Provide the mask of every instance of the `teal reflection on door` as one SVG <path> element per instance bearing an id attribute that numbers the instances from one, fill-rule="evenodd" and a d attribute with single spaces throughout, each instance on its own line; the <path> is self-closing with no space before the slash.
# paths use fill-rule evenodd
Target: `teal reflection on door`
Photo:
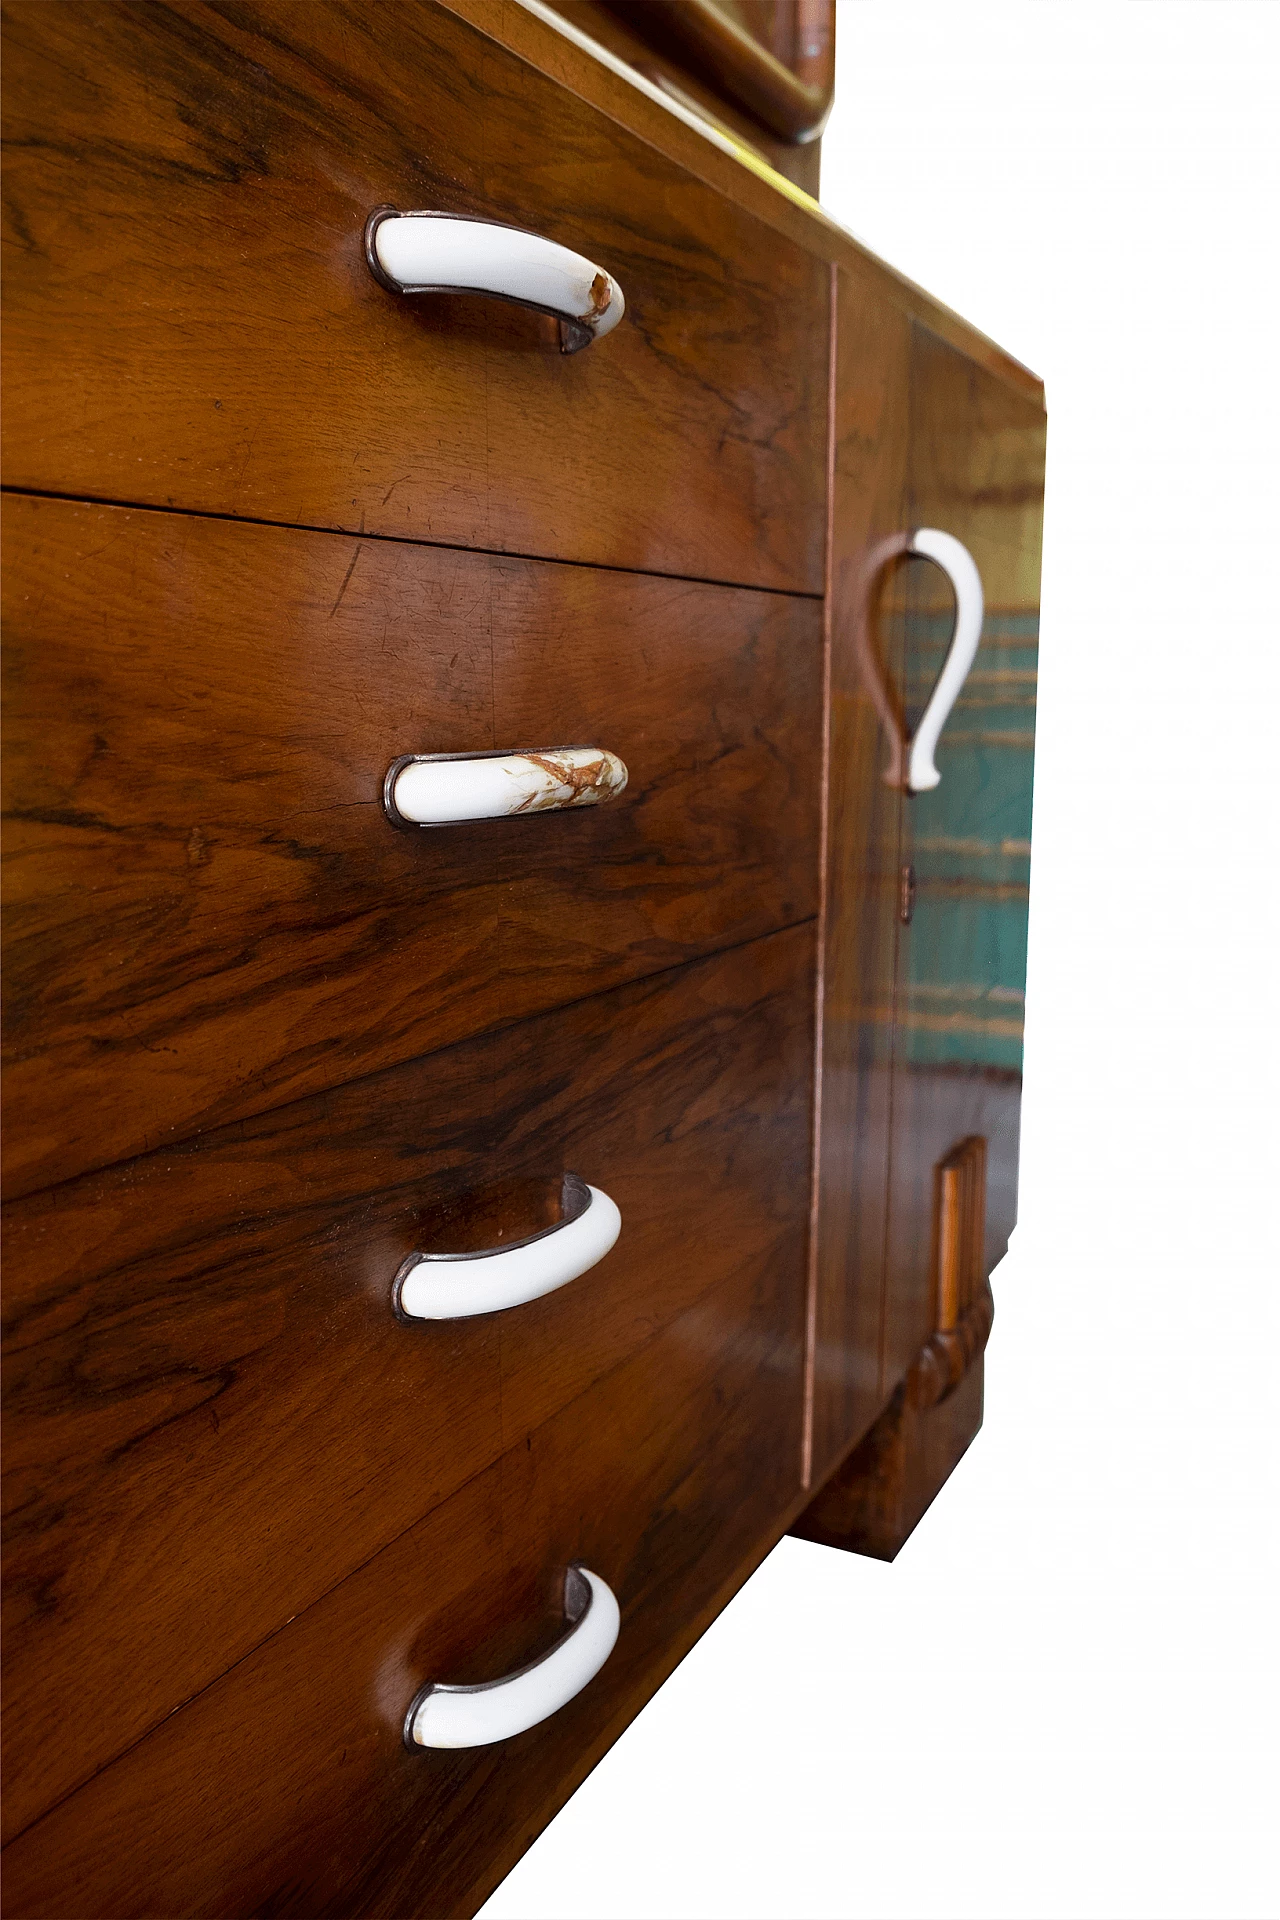
<path id="1" fill-rule="evenodd" d="M 938 788 L 909 797 L 906 842 L 916 875 L 915 905 L 902 980 L 907 1061 L 917 1066 L 970 1065 L 1021 1072 L 1022 1056 L 1038 635 L 1037 613 L 990 611 L 986 617 L 975 663 L 941 736 L 936 758 L 941 777 Z M 915 726 L 941 667 L 952 631 L 952 611 L 912 611 L 907 623 L 907 724 Z"/>

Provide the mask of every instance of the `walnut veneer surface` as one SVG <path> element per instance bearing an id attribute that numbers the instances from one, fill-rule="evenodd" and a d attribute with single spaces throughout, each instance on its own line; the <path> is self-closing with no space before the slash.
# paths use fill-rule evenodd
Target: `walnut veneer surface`
<path id="1" fill-rule="evenodd" d="M 104 0 L 14 5 L 6 43 L 9 229 L 15 252 L 7 294 L 5 484 L 807 591 L 822 590 L 826 340 L 809 323 L 825 297 L 822 264 L 794 242 L 767 240 L 750 214 L 441 7 L 409 0 L 390 23 L 380 7 L 276 0 L 130 7 Z M 475 215 L 539 232 L 589 255 L 624 284 L 629 318 L 606 354 L 563 357 L 552 322 L 476 299 L 394 300 L 370 277 L 358 240 L 368 213 L 381 203 Z"/>
<path id="2" fill-rule="evenodd" d="M 516 0 L 230 0 L 16 0 L 6 9 L 5 882 L 5 1883 L 13 1918 L 471 1914 L 783 1532 L 892 1558 L 978 1428 L 993 1266 L 1014 1218 L 1044 408 L 1035 378 L 843 235 L 802 192 Z M 472 296 L 395 297 L 365 267 L 362 225 L 377 203 L 466 214 L 547 234 L 607 267 L 628 301 L 617 331 L 569 357 L 546 316 Z M 498 1745 L 454 1753 L 405 1747 L 404 1711 L 425 1681 L 494 1681 L 552 1645 L 572 1561 L 612 1585 L 623 1626 L 603 1671 L 552 1719 Z M 618 1245 L 572 1284 L 510 1312 L 410 1325 L 392 1311 L 392 1278 L 409 1252 L 497 1247 L 555 1223 L 565 1171 L 603 1188 L 622 1209 Z M 404 833 L 383 814 L 382 778 L 397 756 L 587 743 L 618 753 L 630 782 L 609 806 Z M 977 663 L 940 745 L 941 788 L 907 796 L 900 767 L 950 634 L 949 591 L 905 544 L 923 524 L 962 538 L 980 566 L 988 608 Z M 943 1282 L 960 1241 L 969 1250 L 960 1309 Z"/>
<path id="3" fill-rule="evenodd" d="M 423 1513 L 742 1268 L 783 1266 L 800 1298 L 807 1202 L 813 935 L 809 925 L 457 1046 L 10 1205 L 9 1216 L 9 1656 L 15 1668 L 6 1717 L 6 1814 L 11 1827 L 110 1758 Z M 568 1168 L 606 1189 L 623 1210 L 625 1228 L 615 1252 L 581 1281 L 511 1313 L 406 1328 L 387 1311 L 392 1277 L 441 1207 L 499 1179 L 554 1174 Z M 195 1565 L 218 1565 L 193 1637 L 184 1601 Z M 91 1670 L 99 1710 L 73 1743 L 63 1737 Z"/>
<path id="4" fill-rule="evenodd" d="M 813 916 L 823 662 L 821 605 L 810 599 L 408 545 L 11 495 L 5 512 L 8 879 L 8 1192 L 64 1178 L 566 1001 Z M 380 806 L 382 777 L 397 755 L 595 741 L 619 753 L 631 772 L 623 806 L 461 826 L 447 834 L 390 832 Z"/>

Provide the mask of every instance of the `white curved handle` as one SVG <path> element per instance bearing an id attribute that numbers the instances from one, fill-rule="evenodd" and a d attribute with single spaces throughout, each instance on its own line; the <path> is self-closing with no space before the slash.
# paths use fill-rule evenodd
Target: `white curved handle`
<path id="1" fill-rule="evenodd" d="M 406 211 L 387 206 L 373 210 L 365 227 L 365 258 L 375 278 L 391 291 L 404 294 L 443 292 L 488 294 L 547 314 L 559 320 L 562 352 L 575 353 L 611 331 L 624 315 L 625 303 L 621 288 L 609 273 L 586 258 L 542 236 L 519 229 L 434 211 Z"/>
<path id="2" fill-rule="evenodd" d="M 499 1681 L 474 1686 L 428 1685 L 412 1700 L 405 1721 L 405 1745 L 454 1749 L 485 1745 L 514 1736 L 543 1721 L 582 1691 L 604 1664 L 616 1643 L 621 1619 L 617 1600 L 606 1582 L 584 1567 L 574 1564 L 566 1572 L 564 1607 L 569 1629 L 545 1656 Z"/>
<path id="3" fill-rule="evenodd" d="M 534 751 L 501 750 L 476 754 L 404 755 L 392 763 L 384 780 L 384 807 L 393 824 L 400 826 L 434 826 L 602 804 L 619 796 L 628 784 L 628 769 L 617 755 L 597 747 L 579 746 Z"/>
<path id="4" fill-rule="evenodd" d="M 555 1291 L 596 1265 L 616 1243 L 621 1227 L 621 1213 L 611 1197 L 572 1174 L 563 1176 L 563 1217 L 555 1225 L 527 1238 L 496 1249 L 470 1254 L 412 1254 L 401 1266 L 393 1284 L 393 1303 L 400 1316 L 436 1320 L 470 1317 L 516 1307 Z"/>
<path id="5" fill-rule="evenodd" d="M 907 778 L 907 791 L 918 792 L 937 788 L 941 777 L 933 758 L 940 735 L 968 675 L 980 643 L 985 604 L 979 571 L 968 549 L 952 535 L 926 527 L 912 534 L 907 551 L 929 558 L 942 569 L 950 581 L 956 598 L 956 616 L 950 646 L 941 672 L 911 742 Z"/>

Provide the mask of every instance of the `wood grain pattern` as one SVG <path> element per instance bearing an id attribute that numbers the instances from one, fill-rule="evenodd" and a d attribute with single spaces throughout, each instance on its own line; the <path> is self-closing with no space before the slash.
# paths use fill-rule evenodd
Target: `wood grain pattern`
<path id="1" fill-rule="evenodd" d="M 509 0 L 404 0 L 393 21 L 371 0 L 12 0 L 7 33 L 9 380 L 10 707 L 9 1138 L 7 1416 L 8 1912 L 26 1917 L 470 1914 L 802 1506 L 801 1463 L 826 1484 L 797 1530 L 862 1552 L 895 1553 L 981 1421 L 982 1358 L 926 1408 L 933 1163 L 966 1134 L 990 1140 L 987 1261 L 1013 1217 L 1018 1085 L 1009 1063 L 920 1052 L 925 991 L 991 986 L 934 941 L 956 848 L 881 778 L 884 714 L 908 728 L 937 643 L 938 582 L 889 561 L 912 524 L 945 526 L 973 548 L 999 619 L 1032 617 L 1044 429 L 1037 381 L 836 229 Z M 601 260 L 627 289 L 627 322 L 597 348 L 562 359 L 550 323 L 487 302 L 395 300 L 368 278 L 358 240 L 369 207 L 392 200 L 533 226 Z M 406 1754 L 402 1712 L 422 1680 L 495 1677 L 556 1634 L 565 1562 L 581 1556 L 620 1592 L 624 1637 L 600 1680 L 548 1726 L 479 1754 Z M 389 1312 L 390 1278 L 410 1248 L 474 1247 L 545 1224 L 566 1167 L 612 1192 L 625 1223 L 614 1253 L 562 1293 L 485 1321 L 405 1328 Z M 378 807 L 382 771 L 396 754 L 583 740 L 620 752 L 632 781 L 617 807 L 429 834 L 394 834 Z M 816 1238 L 809 1256 L 824 591 L 830 615 L 830 793 Z M 949 1333 L 948 1366 L 980 1348 L 988 1293 L 980 1287 Z M 831 501 L 824 496 L 832 263 L 836 268 Z M 971 721 L 963 769 L 981 785 L 993 723 Z M 916 923 L 895 924 L 903 861 L 921 877 Z M 892 693 L 879 716 L 865 676 L 875 639 Z"/>
<path id="2" fill-rule="evenodd" d="M 890 749 L 877 715 L 877 685 L 866 672 L 868 648 L 877 657 L 879 675 L 901 683 L 901 626 L 883 632 L 878 617 L 883 581 L 902 543 L 906 510 L 909 331 L 898 312 L 837 276 L 830 585 L 830 760 L 825 890 L 820 1147 L 811 1348 L 812 1420 L 809 1478 L 820 1483 L 876 1416 L 887 1391 L 881 1364 L 901 798 L 881 777 Z"/>
<path id="3" fill-rule="evenodd" d="M 10 497 L 6 502 L 6 1183 L 17 1193 L 174 1140 L 510 1020 L 805 919 L 816 910 L 821 608 L 808 599 L 159 514 Z M 379 804 L 384 771 L 397 754 L 583 742 L 611 747 L 631 769 L 627 793 L 609 807 L 406 833 L 391 829 Z"/>
<path id="4" fill-rule="evenodd" d="M 917 318 L 1012 390 L 1043 406 L 1043 385 L 1040 378 L 936 298 L 868 251 L 818 205 L 809 193 L 791 191 L 790 182 L 742 157 L 740 143 L 730 149 L 671 113 L 664 105 L 514 0 L 440 0 L 449 10 L 535 68 L 675 159 L 687 171 L 786 240 L 841 268 L 858 288 L 895 306 L 904 316 Z"/>
<path id="5" fill-rule="evenodd" d="M 898 951 L 885 1375 L 888 1387 L 903 1377 L 935 1325 L 932 1252 L 935 1168 L 957 1142 L 975 1135 L 988 1139 L 984 1278 L 1004 1254 L 1015 1219 L 1035 666 L 1038 605 L 1045 424 L 1043 412 L 917 323 L 911 342 L 910 525 L 940 527 L 966 543 L 983 578 L 986 615 L 979 655 L 939 744 L 940 787 L 911 797 L 904 808 L 901 859 L 915 869 L 916 905 L 911 925 L 901 929 Z M 951 623 L 952 597 L 938 569 L 914 558 L 900 567 L 893 587 L 904 632 L 903 693 L 908 729 L 914 724 L 939 667 Z"/>
<path id="6" fill-rule="evenodd" d="M 953 1392 L 940 1402 L 923 1408 L 914 1404 L 908 1387 L 901 1383 L 874 1425 L 792 1526 L 791 1533 L 818 1543 L 892 1562 L 945 1484 L 980 1429 L 983 1415 L 984 1362 L 980 1352 Z"/>
<path id="7" fill-rule="evenodd" d="M 766 1271 L 799 1290 L 804 1259 L 811 1094 L 813 933 L 808 926 L 448 1051 L 12 1205 L 7 1211 L 6 1503 L 7 1821 L 22 1826 L 375 1551 L 734 1273 Z M 410 1250 L 485 1244 L 493 1221 L 456 1225 L 458 1206 L 501 1181 L 552 1183 L 566 1168 L 603 1187 L 622 1208 L 623 1235 L 607 1259 L 568 1288 L 507 1314 L 407 1328 L 391 1315 L 391 1279 Z M 95 1712 L 66 1738 L 91 1672 Z M 508 1208 L 507 1220 L 527 1232 L 544 1223 Z M 698 1362 L 714 1380 L 719 1362 L 708 1347 Z"/>
<path id="8" fill-rule="evenodd" d="M 376 0 L 183 0 L 142 8 L 94 0 L 68 7 L 13 0 L 6 16 L 7 485 L 820 592 L 826 344 L 823 264 L 430 0 L 402 0 L 392 33 Z M 626 320 L 599 348 L 563 358 L 553 323 L 488 299 L 399 299 L 374 284 L 360 240 L 367 213 L 379 204 L 471 214 L 544 233 L 607 267 L 626 291 Z"/>
<path id="9" fill-rule="evenodd" d="M 795 1493 L 803 1296 L 797 1259 L 754 1258 L 631 1358 L 386 1549 L 5 1850 L 7 1910 L 14 1920 L 65 1919 L 69 1900 L 99 1920 L 122 1916 L 470 1915 L 700 1631 L 711 1613 L 765 1552 Z M 405 1752 L 400 1731 L 406 1704 L 426 1678 L 493 1678 L 552 1642 L 566 1559 L 580 1557 L 616 1588 L 624 1618 L 616 1652 L 590 1687 L 553 1719 L 507 1743 L 466 1753 Z"/>

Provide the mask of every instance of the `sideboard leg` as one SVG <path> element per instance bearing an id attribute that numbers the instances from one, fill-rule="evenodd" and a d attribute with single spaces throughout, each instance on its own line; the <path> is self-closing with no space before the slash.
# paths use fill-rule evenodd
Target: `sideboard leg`
<path id="1" fill-rule="evenodd" d="M 983 1359 L 978 1355 L 954 1390 L 937 1403 L 924 1407 L 915 1406 L 907 1383 L 901 1384 L 881 1416 L 789 1531 L 800 1537 L 886 1561 L 893 1560 L 953 1471 L 983 1423 Z"/>

